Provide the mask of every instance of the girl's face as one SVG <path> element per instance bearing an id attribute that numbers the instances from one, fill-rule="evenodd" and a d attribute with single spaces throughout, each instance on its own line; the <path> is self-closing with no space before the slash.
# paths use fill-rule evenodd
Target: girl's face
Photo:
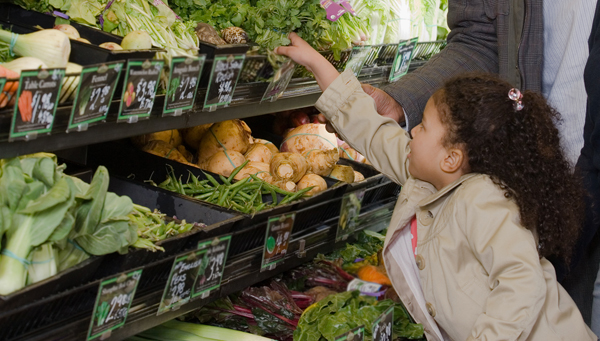
<path id="1" fill-rule="evenodd" d="M 440 115 L 431 97 L 426 104 L 423 116 L 422 123 L 412 129 L 411 132 L 413 138 L 410 144 L 411 151 L 408 156 L 409 161 L 409 170 L 412 176 L 421 180 L 426 181 L 432 184 L 437 188 L 440 183 L 444 173 L 441 168 L 442 161 L 447 157 L 448 153 L 447 149 L 443 146 L 443 140 L 446 134 L 446 128 L 440 120 Z"/>

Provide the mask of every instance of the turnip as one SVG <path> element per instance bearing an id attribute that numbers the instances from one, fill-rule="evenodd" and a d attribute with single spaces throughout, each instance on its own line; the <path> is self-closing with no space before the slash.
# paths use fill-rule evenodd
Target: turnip
<path id="1" fill-rule="evenodd" d="M 53 28 L 62 32 L 66 34 L 70 39 L 74 39 L 76 40 L 80 38 L 80 35 L 76 28 L 71 25 L 67 24 L 61 24 L 53 27 Z"/>
<path id="2" fill-rule="evenodd" d="M 182 144 L 182 139 L 180 134 L 178 130 L 174 129 L 173 130 L 169 130 L 141 135 L 131 138 L 132 142 L 139 148 L 145 146 L 148 142 L 156 140 L 164 141 L 165 142 L 173 147 L 177 147 Z"/>
<path id="3" fill-rule="evenodd" d="M 200 142 L 198 152 L 198 163 L 199 165 L 205 162 L 216 153 L 225 149 L 228 151 L 234 151 L 242 154 L 246 152 L 250 145 L 249 141 L 251 137 L 250 133 L 246 130 L 245 125 L 242 121 L 235 119 L 237 120 L 230 120 L 217 123 L 211 126 L 209 130 L 204 134 Z"/>
<path id="4" fill-rule="evenodd" d="M 251 175 L 255 175 L 259 178 L 266 182 L 271 183 L 274 181 L 271 175 L 268 170 L 269 165 L 256 162 L 249 162 L 246 166 L 239 171 L 234 178 L 237 180 L 241 180 L 250 176 Z M 266 171 L 264 170 L 265 168 L 263 165 L 266 165 Z"/>
<path id="5" fill-rule="evenodd" d="M 251 145 L 247 152 L 244 155 L 247 160 L 251 161 L 267 163 L 271 161 L 273 154 L 269 148 L 263 144 L 257 143 Z"/>
<path id="6" fill-rule="evenodd" d="M 337 140 L 338 144 L 339 154 L 340 158 L 343 158 L 355 161 L 364 163 L 366 161 L 365 157 L 356 151 L 356 150 L 349 146 L 349 144 L 342 140 L 338 138 Z"/>
<path id="7" fill-rule="evenodd" d="M 283 143 L 280 148 L 282 152 L 290 152 L 303 154 L 311 150 L 317 149 L 324 150 L 335 149 L 337 146 L 337 139 L 334 133 L 328 133 L 324 124 L 316 124 L 310 123 L 298 127 L 290 131 L 286 136 Z"/>
<path id="8" fill-rule="evenodd" d="M 305 153 L 304 155 L 309 167 L 309 172 L 322 176 L 326 176 L 330 174 L 333 168 L 339 159 L 339 154 L 337 149 L 331 149 L 329 150 L 312 150 Z"/>
<path id="9" fill-rule="evenodd" d="M 289 192 L 296 192 L 297 188 L 297 186 L 294 182 L 287 180 L 274 180 L 271 184 L 276 186 L 280 188 Z"/>
<path id="10" fill-rule="evenodd" d="M 340 165 L 335 165 L 332 171 L 329 176 L 330 177 L 337 180 L 342 181 L 349 183 L 353 183 L 354 181 L 355 176 L 354 171 L 350 166 Z"/>
<path id="11" fill-rule="evenodd" d="M 308 165 L 305 158 L 301 154 L 285 152 L 287 153 L 279 153 L 274 155 L 270 163 L 270 172 L 275 179 L 276 180 L 287 180 L 296 183 L 305 175 L 308 169 Z"/>
<path id="12" fill-rule="evenodd" d="M 359 182 L 364 180 L 365 178 L 363 174 L 357 171 L 354 171 L 354 182 Z"/>
<path id="13" fill-rule="evenodd" d="M 88 39 L 82 38 L 77 38 L 76 40 L 87 44 L 91 44 L 91 43 Z"/>
<path id="14" fill-rule="evenodd" d="M 158 156 L 163 157 L 185 164 L 195 166 L 197 165 L 190 164 L 187 159 L 183 156 L 177 148 L 161 140 L 153 140 L 146 144 L 142 149 L 144 151 Z"/>
<path id="15" fill-rule="evenodd" d="M 193 160 L 193 154 L 187 150 L 183 144 L 178 146 L 177 147 L 178 151 L 182 154 L 181 155 L 185 157 L 185 158 L 188 162 L 192 162 Z"/>
<path id="16" fill-rule="evenodd" d="M 123 39 L 121 43 L 121 47 L 125 50 L 146 50 L 152 48 L 152 40 L 149 34 L 146 31 L 136 30 L 127 34 Z"/>
<path id="17" fill-rule="evenodd" d="M 270 167 L 269 163 L 260 162 L 250 161 L 248 164 L 248 165 L 258 169 L 261 171 L 269 173 L 270 171 Z"/>
<path id="18" fill-rule="evenodd" d="M 254 139 L 254 144 L 258 144 L 258 143 L 263 144 L 273 153 L 271 154 L 275 154 L 279 153 L 279 149 L 271 142 L 267 140 L 261 139 Z"/>
<path id="19" fill-rule="evenodd" d="M 104 48 L 110 50 L 123 50 L 123 49 L 119 44 L 112 42 L 106 42 L 101 44 L 100 43 L 99 47 Z"/>
<path id="20" fill-rule="evenodd" d="M 310 190 L 305 194 L 309 195 L 313 195 L 323 191 L 327 189 L 327 184 L 325 180 L 320 176 L 316 174 L 306 174 L 297 184 L 297 190 L 301 190 L 310 187 L 314 188 Z"/>
<path id="21" fill-rule="evenodd" d="M 180 130 L 187 145 L 195 150 L 197 150 L 200 144 L 200 142 L 203 136 L 213 124 L 205 124 L 196 126 Z"/>
<path id="22" fill-rule="evenodd" d="M 213 155 L 206 163 L 199 164 L 200 168 L 207 170 L 211 172 L 225 176 L 229 176 L 235 168 L 241 165 L 246 161 L 242 154 L 238 152 L 229 150 L 225 151 L 223 150 Z"/>

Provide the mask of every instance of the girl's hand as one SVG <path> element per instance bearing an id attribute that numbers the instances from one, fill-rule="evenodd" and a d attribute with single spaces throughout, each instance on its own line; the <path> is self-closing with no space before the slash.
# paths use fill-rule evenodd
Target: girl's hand
<path id="1" fill-rule="evenodd" d="M 291 32 L 288 37 L 291 41 L 291 45 L 277 47 L 274 52 L 278 54 L 286 56 L 290 58 L 295 62 L 305 67 L 311 72 L 313 72 L 312 64 L 325 62 L 329 63 L 326 59 L 295 33 Z"/>
<path id="2" fill-rule="evenodd" d="M 274 52 L 281 55 L 284 55 L 290 58 L 295 62 L 305 67 L 316 76 L 315 78 L 322 91 L 325 91 L 334 80 L 340 75 L 333 65 L 301 38 L 297 34 L 292 32 L 289 36 L 291 42 L 291 46 L 281 46 L 276 48 Z"/>

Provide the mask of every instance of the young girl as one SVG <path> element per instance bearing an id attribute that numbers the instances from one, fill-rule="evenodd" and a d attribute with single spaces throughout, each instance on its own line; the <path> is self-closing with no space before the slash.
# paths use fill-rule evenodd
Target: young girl
<path id="1" fill-rule="evenodd" d="M 423 325 L 427 340 L 597 340 L 566 291 L 557 283 L 554 268 L 544 257 L 550 255 L 567 258 L 577 236 L 582 214 L 582 191 L 560 149 L 558 133 L 553 123 L 558 116 L 541 95 L 530 92 L 522 94 L 507 83 L 489 75 L 466 75 L 449 80 L 427 103 L 421 124 L 411 130 L 412 138 L 392 120 L 378 115 L 372 98 L 363 92 L 357 79 L 348 71 L 339 75 L 335 68 L 293 32 L 291 46 L 278 48 L 277 53 L 285 55 L 312 71 L 323 92 L 316 105 L 344 139 L 365 156 L 377 168 L 403 187 L 389 228 L 383 253 L 386 268 L 395 289 L 415 320 Z"/>

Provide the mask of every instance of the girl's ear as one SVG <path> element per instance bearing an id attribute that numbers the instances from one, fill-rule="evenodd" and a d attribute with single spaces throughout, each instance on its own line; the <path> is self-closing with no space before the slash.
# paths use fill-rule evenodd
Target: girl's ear
<path id="1" fill-rule="evenodd" d="M 447 153 L 445 157 L 441 160 L 440 165 L 441 170 L 445 173 L 450 174 L 458 172 L 463 170 L 467 163 L 466 156 L 463 150 L 455 147 L 447 149 Z"/>

